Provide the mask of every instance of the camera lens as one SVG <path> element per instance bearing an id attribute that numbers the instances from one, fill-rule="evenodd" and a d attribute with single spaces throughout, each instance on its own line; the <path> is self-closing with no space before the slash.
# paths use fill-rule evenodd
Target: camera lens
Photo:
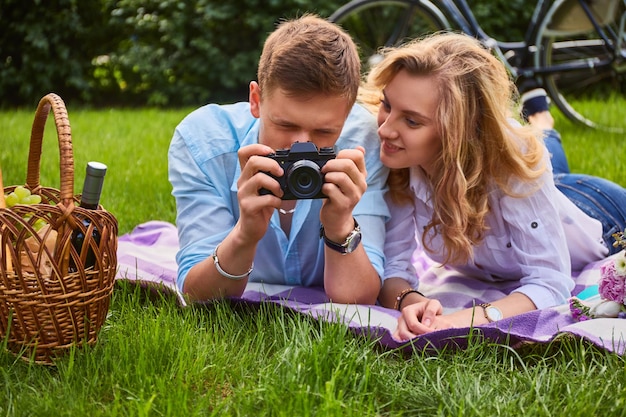
<path id="1" fill-rule="evenodd" d="M 308 160 L 302 160 L 294 162 L 287 172 L 287 184 L 291 193 L 298 199 L 306 199 L 315 197 L 320 193 L 323 182 L 323 176 L 317 164 Z"/>

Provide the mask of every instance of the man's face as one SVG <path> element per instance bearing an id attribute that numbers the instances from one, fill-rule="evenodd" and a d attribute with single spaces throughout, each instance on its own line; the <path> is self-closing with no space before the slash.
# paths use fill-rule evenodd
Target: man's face
<path id="1" fill-rule="evenodd" d="M 262 101 L 259 86 L 253 81 L 250 85 L 250 105 L 252 115 L 260 119 L 259 143 L 278 149 L 290 148 L 293 143 L 312 141 L 318 148 L 334 146 L 340 134 L 351 107 L 349 101 L 343 96 L 312 95 L 308 97 L 290 96 L 280 89 L 276 89 L 269 94 L 265 94 Z"/>

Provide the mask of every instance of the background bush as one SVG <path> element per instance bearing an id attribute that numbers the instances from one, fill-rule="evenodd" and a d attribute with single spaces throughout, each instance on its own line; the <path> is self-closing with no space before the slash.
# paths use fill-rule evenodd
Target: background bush
<path id="1" fill-rule="evenodd" d="M 246 99 L 248 82 L 256 77 L 257 60 L 264 40 L 280 18 L 290 18 L 309 11 L 327 17 L 344 2 L 335 0 L 147 0 L 0 0 L 0 20 L 4 24 L 0 36 L 0 107 L 35 106 L 39 99 L 48 92 L 55 91 L 68 102 L 99 106 L 127 106 L 134 105 L 169 106 L 196 106 L 211 101 L 225 102 Z M 520 39 L 535 4 L 521 0 L 469 0 L 479 20 L 488 32 L 507 40 Z"/>
<path id="2" fill-rule="evenodd" d="M 27 105 L 31 106 L 48 92 L 55 91 L 66 97 L 89 102 L 94 99 L 99 92 L 93 88 L 92 59 L 96 56 L 107 53 L 117 48 L 116 39 L 108 23 L 110 13 L 106 4 L 114 2 L 99 0 L 82 1 L 76 0 L 0 0 L 0 21 L 2 25 L 0 32 L 0 105 L 5 106 Z"/>

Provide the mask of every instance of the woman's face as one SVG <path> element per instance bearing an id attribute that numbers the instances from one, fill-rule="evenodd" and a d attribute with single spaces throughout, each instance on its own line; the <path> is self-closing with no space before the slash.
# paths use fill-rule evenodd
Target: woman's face
<path id="1" fill-rule="evenodd" d="M 406 70 L 401 70 L 383 90 L 383 97 L 378 114 L 378 133 L 381 140 L 380 157 L 385 166 L 396 169 L 419 166 L 428 174 L 432 174 L 431 170 L 434 162 L 438 157 L 442 149 L 441 140 L 437 131 L 437 124 L 435 118 L 435 113 L 439 100 L 437 82 L 433 77 L 410 75 Z"/>

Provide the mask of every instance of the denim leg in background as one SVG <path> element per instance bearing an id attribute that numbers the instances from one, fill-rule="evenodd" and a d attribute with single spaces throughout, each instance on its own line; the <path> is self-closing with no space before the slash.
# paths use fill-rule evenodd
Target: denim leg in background
<path id="1" fill-rule="evenodd" d="M 583 174 L 571 174 L 569 168 L 566 156 L 561 143 L 560 135 L 554 130 L 546 130 L 545 143 L 551 156 L 555 185 L 562 192 L 577 206 L 589 216 L 598 220 L 602 223 L 604 240 L 612 254 L 622 249 L 613 247 L 614 239 L 611 234 L 626 229 L 626 189 L 618 184 L 602 178 Z"/>
<path id="2" fill-rule="evenodd" d="M 570 173 L 570 171 L 566 155 L 563 148 L 560 135 L 555 129 L 544 130 L 544 142 L 549 152 L 554 174 Z"/>

